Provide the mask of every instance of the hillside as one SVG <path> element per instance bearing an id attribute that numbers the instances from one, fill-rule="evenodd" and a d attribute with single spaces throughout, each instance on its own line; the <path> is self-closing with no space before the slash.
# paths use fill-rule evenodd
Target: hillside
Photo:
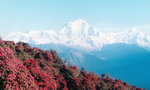
<path id="1" fill-rule="evenodd" d="M 26 89 L 33 90 L 141 90 L 141 88 L 138 88 L 134 86 L 129 85 L 125 82 L 123 82 L 119 80 L 115 80 L 111 78 L 108 75 L 104 74 L 100 75 L 102 76 L 97 76 L 97 75 L 93 73 L 89 73 L 85 70 L 83 68 L 79 71 L 77 66 L 66 65 L 58 55 L 56 51 L 52 50 L 48 51 L 46 51 L 36 48 L 32 48 L 26 43 L 20 42 L 16 44 L 14 42 L 10 41 L 4 41 L 0 39 L 0 89 L 3 90 L 28 90 Z"/>

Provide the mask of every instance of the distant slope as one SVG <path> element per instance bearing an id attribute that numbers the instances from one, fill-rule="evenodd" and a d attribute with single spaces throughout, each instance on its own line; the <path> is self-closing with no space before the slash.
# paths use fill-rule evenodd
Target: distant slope
<path id="1" fill-rule="evenodd" d="M 149 84 L 150 80 L 149 78 L 150 72 L 148 69 L 150 68 L 150 52 L 147 50 L 143 48 L 139 47 L 135 45 L 123 44 L 117 43 L 119 44 L 106 45 L 100 50 L 88 51 L 80 50 L 73 48 L 66 47 L 62 45 L 51 44 L 41 45 L 33 45 L 31 46 L 36 46 L 43 49 L 52 49 L 51 47 L 56 50 L 57 50 L 59 55 L 66 60 L 72 64 L 77 65 L 78 65 L 80 69 L 83 66 L 86 70 L 90 71 L 94 71 L 100 75 L 103 73 L 107 73 L 111 75 L 114 78 L 118 78 L 124 81 L 128 81 L 130 84 L 134 85 L 148 89 L 150 88 Z M 144 75 L 144 77 L 141 76 Z"/>
<path id="2" fill-rule="evenodd" d="M 149 84 L 150 80 L 149 75 L 150 77 L 150 70 L 149 72 L 150 64 L 150 52 L 143 48 L 139 47 L 135 45 L 119 44 L 114 44 L 110 45 L 107 45 L 102 48 L 101 51 L 95 52 L 93 52 L 95 56 L 102 57 L 106 58 L 105 63 L 107 63 L 105 69 L 103 69 L 103 71 L 96 68 L 94 68 L 92 69 L 98 72 L 96 73 L 101 73 L 101 72 L 105 73 L 105 72 L 109 73 L 112 77 L 116 78 L 116 77 L 122 80 L 127 81 L 131 84 L 135 84 L 134 85 L 143 87 L 147 89 L 150 89 L 150 85 Z M 99 65 L 96 65 L 100 68 L 103 68 Z"/>

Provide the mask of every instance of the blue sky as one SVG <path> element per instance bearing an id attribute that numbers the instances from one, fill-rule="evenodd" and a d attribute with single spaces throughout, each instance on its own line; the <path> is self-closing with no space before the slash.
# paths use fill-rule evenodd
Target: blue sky
<path id="1" fill-rule="evenodd" d="M 135 27 L 142 31 L 143 31 L 150 34 L 150 0 L 0 0 L 0 34 L 2 38 L 10 32 L 17 32 L 15 31 L 27 32 L 31 30 L 48 30 L 52 29 L 57 30 L 61 29 L 64 25 L 66 23 L 70 21 L 73 21 L 79 18 L 83 19 L 93 26 L 94 26 L 100 29 L 104 32 L 114 32 L 121 31 L 127 28 L 130 28 Z"/>

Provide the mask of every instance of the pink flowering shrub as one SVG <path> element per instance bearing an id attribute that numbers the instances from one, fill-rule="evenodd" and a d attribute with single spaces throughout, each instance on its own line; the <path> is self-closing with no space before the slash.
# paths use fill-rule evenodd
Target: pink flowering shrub
<path id="1" fill-rule="evenodd" d="M 3 47 L 1 48 L 0 49 L 0 76 L 3 81 L 3 83 L 2 81 L 3 85 L 2 88 L 5 89 L 17 89 L 15 90 L 26 89 L 30 88 L 33 89 L 38 89 L 38 88 L 34 82 L 34 78 L 32 76 L 29 72 L 27 68 L 24 65 L 23 67 L 23 63 L 21 61 L 17 60 L 13 54 L 12 50 L 8 48 Z"/>
<path id="2" fill-rule="evenodd" d="M 42 63 L 37 60 L 31 59 L 25 59 L 25 64 L 23 64 L 27 67 L 31 74 L 34 78 L 36 83 L 40 89 L 45 89 L 43 90 L 48 89 L 56 89 L 57 87 L 56 80 L 52 79 L 54 78 L 54 73 L 56 73 L 55 71 L 53 74 L 53 68 L 49 68 L 46 64 Z"/>
<path id="3" fill-rule="evenodd" d="M 22 47 L 24 46 L 18 45 L 17 44 L 15 48 L 17 52 L 19 52 L 23 51 L 24 48 Z"/>
<path id="4" fill-rule="evenodd" d="M 0 36 L 0 45 L 4 45 L 4 42 L 1 38 Z"/>

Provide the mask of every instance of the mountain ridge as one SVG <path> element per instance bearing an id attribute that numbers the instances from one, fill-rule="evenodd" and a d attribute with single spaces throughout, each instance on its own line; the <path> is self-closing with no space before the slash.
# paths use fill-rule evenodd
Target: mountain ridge
<path id="1" fill-rule="evenodd" d="M 21 41 L 33 44 L 46 44 L 50 43 L 61 44 L 71 47 L 76 47 L 85 48 L 91 50 L 99 49 L 99 50 L 104 46 L 102 45 L 118 43 L 133 44 L 143 47 L 150 48 L 150 36 L 144 34 L 143 32 L 136 29 L 125 30 L 125 31 L 114 33 L 104 33 L 88 24 L 87 22 L 81 19 L 78 19 L 78 20 L 71 22 L 67 23 L 59 32 L 53 31 L 55 30 L 43 31 L 31 31 L 27 33 L 17 32 L 11 33 L 4 37 L 4 40 L 11 40 L 17 42 Z"/>

